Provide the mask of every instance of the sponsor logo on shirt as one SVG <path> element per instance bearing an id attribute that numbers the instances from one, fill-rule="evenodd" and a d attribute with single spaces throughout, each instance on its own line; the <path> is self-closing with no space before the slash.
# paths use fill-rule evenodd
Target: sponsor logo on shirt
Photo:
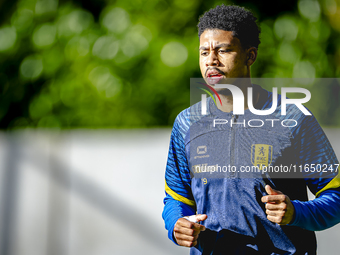
<path id="1" fill-rule="evenodd" d="M 194 157 L 194 159 L 201 158 L 206 158 L 211 156 L 205 153 L 207 153 L 207 146 L 203 145 L 197 147 L 197 151 L 196 151 L 199 155 Z"/>
<path id="2" fill-rule="evenodd" d="M 197 149 L 197 154 L 205 154 L 207 151 L 207 146 L 203 145 L 204 146 L 198 146 Z"/>

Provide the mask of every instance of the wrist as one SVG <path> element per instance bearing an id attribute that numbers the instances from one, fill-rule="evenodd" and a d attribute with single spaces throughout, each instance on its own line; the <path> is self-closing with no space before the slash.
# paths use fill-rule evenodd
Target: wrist
<path id="1" fill-rule="evenodd" d="M 298 207 L 296 202 L 295 201 L 291 201 L 291 202 L 293 209 L 293 214 L 292 218 L 288 224 L 287 225 L 295 226 L 295 225 L 297 221 L 298 216 L 297 213 Z"/>

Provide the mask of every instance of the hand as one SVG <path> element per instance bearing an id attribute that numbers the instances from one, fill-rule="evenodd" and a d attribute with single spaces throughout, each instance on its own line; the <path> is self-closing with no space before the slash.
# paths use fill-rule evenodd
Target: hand
<path id="1" fill-rule="evenodd" d="M 176 223 L 174 229 L 174 235 L 178 245 L 188 247 L 192 247 L 196 245 L 197 243 L 197 239 L 201 231 L 205 231 L 205 226 L 201 225 L 202 224 L 192 222 L 184 218 L 180 218 Z M 196 216 L 196 222 L 198 222 L 203 221 L 207 219 L 207 215 L 205 214 L 199 214 L 194 216 Z"/>
<path id="2" fill-rule="evenodd" d="M 263 196 L 261 199 L 262 203 L 266 203 L 265 209 L 266 207 L 266 212 L 268 220 L 281 225 L 285 225 L 290 223 L 293 219 L 295 209 L 288 196 L 284 195 L 281 191 L 278 191 L 273 189 L 268 185 L 266 185 L 265 189 L 268 194 L 267 196 Z"/>

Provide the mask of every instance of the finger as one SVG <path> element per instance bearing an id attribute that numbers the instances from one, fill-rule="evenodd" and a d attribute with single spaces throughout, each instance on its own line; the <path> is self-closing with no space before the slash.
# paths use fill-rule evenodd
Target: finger
<path id="1" fill-rule="evenodd" d="M 280 224 L 282 220 L 282 218 L 280 217 L 275 216 L 267 215 L 267 219 L 272 222 L 275 223 Z"/>
<path id="2" fill-rule="evenodd" d="M 267 186 L 266 184 L 265 189 L 267 193 L 267 194 L 271 195 L 284 194 L 280 191 L 279 191 L 272 189 L 268 184 Z"/>
<path id="3" fill-rule="evenodd" d="M 177 221 L 175 226 L 177 225 L 183 227 L 188 228 L 190 229 L 193 223 L 184 218 L 179 218 L 181 219 L 177 219 L 179 220 Z"/>
<path id="4" fill-rule="evenodd" d="M 197 215 L 196 216 L 196 221 L 198 222 L 206 220 L 208 217 L 206 214 L 199 214 Z"/>
<path id="5" fill-rule="evenodd" d="M 184 218 L 180 218 L 177 222 L 180 226 L 188 228 L 194 228 L 195 224 L 201 225 L 192 221 L 190 221 L 186 218 L 182 217 Z"/>
<path id="6" fill-rule="evenodd" d="M 175 232 L 175 236 L 177 241 L 181 240 L 184 241 L 188 241 L 193 242 L 197 240 L 198 236 L 199 235 L 192 236 L 179 233 Z"/>
<path id="7" fill-rule="evenodd" d="M 196 230 L 197 231 L 205 231 L 206 227 L 205 229 L 205 226 L 198 223 L 194 223 L 192 227 L 192 229 Z"/>
<path id="8" fill-rule="evenodd" d="M 286 203 L 282 203 L 276 204 L 267 203 L 265 207 L 265 208 L 269 210 L 274 210 L 272 211 L 277 210 L 286 211 L 287 209 L 287 205 Z"/>
<path id="9" fill-rule="evenodd" d="M 184 227 L 198 231 L 205 231 L 205 226 L 201 225 L 202 224 L 192 222 L 185 220 L 186 222 L 181 221 L 180 224 Z"/>
<path id="10" fill-rule="evenodd" d="M 188 247 L 192 247 L 197 245 L 197 241 L 192 242 L 190 241 L 180 241 L 182 240 L 176 242 L 181 246 Z"/>
<path id="11" fill-rule="evenodd" d="M 286 200 L 286 196 L 282 194 L 283 195 L 268 195 L 261 198 L 261 201 L 265 203 L 280 203 L 285 201 Z"/>
<path id="12" fill-rule="evenodd" d="M 283 211 L 278 211 L 266 210 L 266 214 L 272 216 L 280 217 L 283 218 L 285 214 L 285 212 Z"/>
<path id="13" fill-rule="evenodd" d="M 175 226 L 175 228 L 177 224 L 180 227 L 182 227 L 195 230 L 196 231 L 205 231 L 205 226 L 202 225 L 198 223 L 192 222 L 195 221 L 202 221 L 208 218 L 209 217 L 205 214 L 199 214 L 197 215 L 193 215 L 181 218 L 177 221 Z M 196 217 L 198 218 L 195 218 Z"/>
<path id="14" fill-rule="evenodd" d="M 197 230 L 190 228 L 183 227 L 179 225 L 175 225 L 174 230 L 174 232 L 181 234 L 187 235 L 190 236 L 194 236 L 199 234 L 200 232 L 200 230 Z"/>
<path id="15" fill-rule="evenodd" d="M 196 223 L 198 223 L 207 219 L 208 216 L 205 214 L 197 214 L 199 215 L 194 215 L 182 217 L 188 220 L 189 221 Z M 205 228 L 202 224 L 200 228 L 201 231 L 205 231 Z"/>

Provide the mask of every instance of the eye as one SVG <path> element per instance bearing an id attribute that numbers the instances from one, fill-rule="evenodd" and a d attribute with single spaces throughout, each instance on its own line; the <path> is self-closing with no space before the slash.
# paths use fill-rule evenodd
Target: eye
<path id="1" fill-rule="evenodd" d="M 224 53 L 230 52 L 232 50 L 228 49 L 223 49 L 225 50 L 220 49 L 218 52 L 223 54 Z"/>
<path id="2" fill-rule="evenodd" d="M 200 53 L 202 54 L 200 55 L 204 56 L 208 56 L 210 54 L 206 51 L 204 51 Z"/>

